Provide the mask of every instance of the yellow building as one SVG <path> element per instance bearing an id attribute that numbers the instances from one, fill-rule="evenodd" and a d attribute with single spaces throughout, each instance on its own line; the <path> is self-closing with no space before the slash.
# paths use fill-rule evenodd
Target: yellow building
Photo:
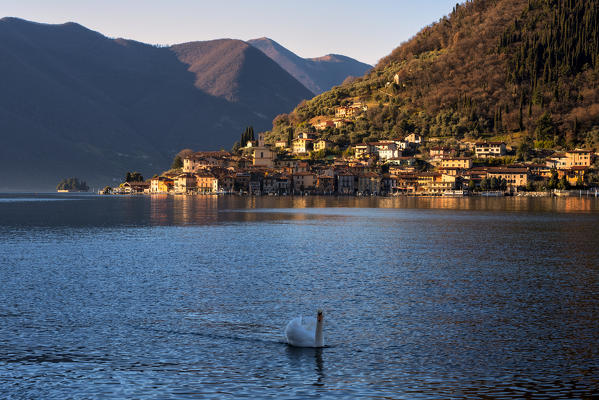
<path id="1" fill-rule="evenodd" d="M 360 158 L 369 156 L 371 155 L 373 151 L 373 147 L 369 144 L 365 143 L 361 143 L 354 146 L 354 153 L 356 158 Z"/>
<path id="2" fill-rule="evenodd" d="M 266 147 L 253 147 L 253 153 L 252 157 L 254 166 L 259 166 L 269 168 L 273 168 L 274 164 L 276 153 L 271 150 L 270 148 Z"/>
<path id="3" fill-rule="evenodd" d="M 425 173 L 420 173 L 416 175 L 417 183 L 418 187 L 418 191 L 423 192 L 432 192 L 435 183 L 440 183 L 442 180 L 442 174 L 437 173 L 423 172 Z"/>
<path id="4" fill-rule="evenodd" d="M 572 186 L 576 186 L 579 182 L 585 183 L 585 178 L 586 170 L 589 168 L 585 166 L 575 166 L 570 168 L 564 169 L 557 169 L 558 174 L 558 178 L 560 179 L 565 176 L 568 183 Z"/>
<path id="5" fill-rule="evenodd" d="M 174 185 L 174 180 L 166 177 L 156 177 L 151 179 L 150 184 L 150 193 L 167 193 L 171 191 Z"/>
<path id="6" fill-rule="evenodd" d="M 295 154 L 303 154 L 307 153 L 311 150 L 313 141 L 312 139 L 304 138 L 297 138 L 293 140 L 292 147 L 292 152 Z"/>
<path id="7" fill-rule="evenodd" d="M 487 168 L 487 178 L 490 179 L 495 178 L 499 180 L 506 179 L 508 187 L 523 187 L 528 184 L 529 172 L 527 168 L 504 168 L 499 167 L 495 168 Z"/>
<path id="8" fill-rule="evenodd" d="M 190 173 L 185 173 L 178 175 L 174 182 L 174 189 L 175 193 L 179 193 L 184 194 L 190 192 L 196 188 L 196 179 L 194 175 Z"/>
<path id="9" fill-rule="evenodd" d="M 457 183 L 460 178 L 456 176 L 451 175 L 443 174 L 440 180 L 437 176 L 432 182 L 429 182 L 427 187 L 428 193 L 435 194 L 440 194 L 457 189 Z"/>
<path id="10" fill-rule="evenodd" d="M 315 142 L 313 147 L 314 149 L 314 151 L 318 151 L 332 148 L 333 146 L 333 144 L 331 142 L 324 139 L 321 139 Z"/>
<path id="11" fill-rule="evenodd" d="M 398 173 L 396 176 L 396 186 L 392 191 L 403 193 L 413 193 L 417 192 L 418 188 L 418 175 L 415 173 L 408 172 L 410 173 Z"/>
<path id="12" fill-rule="evenodd" d="M 429 150 L 429 154 L 431 161 L 441 161 L 446 158 L 449 158 L 452 154 L 453 151 L 449 148 L 441 147 L 433 147 Z"/>
<path id="13" fill-rule="evenodd" d="M 206 173 L 202 173 L 196 174 L 196 181 L 197 191 L 200 193 L 211 193 L 218 190 L 218 180 L 213 174 L 205 172 Z"/>
<path id="14" fill-rule="evenodd" d="M 340 106 L 335 108 L 335 117 L 338 118 L 351 118 L 355 117 L 361 113 L 363 112 L 363 108 L 354 106 Z"/>
<path id="15" fill-rule="evenodd" d="M 404 138 L 405 142 L 414 144 L 418 145 L 422 143 L 422 137 L 419 135 L 415 133 L 412 133 Z"/>
<path id="16" fill-rule="evenodd" d="M 566 152 L 567 163 L 566 168 L 578 167 L 590 167 L 591 165 L 592 152 L 588 150 L 575 150 Z"/>
<path id="17" fill-rule="evenodd" d="M 471 158 L 461 157 L 453 157 L 451 158 L 446 158 L 441 161 L 441 167 L 444 168 L 455 168 L 468 169 L 472 168 L 472 160 Z"/>

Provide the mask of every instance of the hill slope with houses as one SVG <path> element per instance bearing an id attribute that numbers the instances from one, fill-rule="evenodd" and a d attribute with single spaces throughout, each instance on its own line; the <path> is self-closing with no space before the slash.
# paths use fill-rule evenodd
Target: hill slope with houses
<path id="1" fill-rule="evenodd" d="M 597 149 L 599 140 L 599 0 L 472 0 L 456 6 L 451 14 L 423 30 L 386 57 L 370 72 L 300 104 L 290 113 L 276 116 L 272 128 L 256 142 L 243 140 L 236 153 L 220 155 L 218 159 L 200 152 L 190 156 L 185 168 L 160 177 L 171 183 L 160 190 L 186 192 L 236 192 L 288 194 L 293 193 L 466 195 L 471 194 L 529 194 L 542 195 L 565 193 L 572 188 L 582 190 L 599 186 Z M 198 188 L 199 176 L 211 180 L 213 186 Z M 181 186 L 180 179 L 187 179 L 188 186 Z"/>
<path id="2" fill-rule="evenodd" d="M 515 146 L 556 150 L 598 146 L 599 137 L 599 0 L 471 0 L 457 6 L 448 16 L 425 28 L 386 57 L 368 74 L 335 88 L 297 106 L 294 111 L 276 119 L 269 140 L 285 139 L 291 129 L 296 134 L 311 125 L 327 122 L 329 127 L 319 135 L 341 146 L 382 139 L 392 139 L 414 133 L 427 137 L 437 137 L 448 143 L 463 140 L 503 140 Z M 340 109 L 356 103 L 364 104 L 369 108 L 357 118 L 344 118 L 345 114 L 339 114 Z"/>
<path id="3" fill-rule="evenodd" d="M 106 188 L 107 193 L 239 194 L 260 195 L 424 195 L 428 196 L 505 195 L 524 195 L 545 196 L 553 193 L 581 195 L 581 191 L 599 183 L 595 152 L 588 150 L 574 150 L 551 154 L 543 162 L 507 164 L 509 150 L 504 142 L 486 142 L 468 143 L 466 148 L 432 147 L 426 152 L 422 151 L 426 143 L 425 139 L 414 133 L 401 140 L 387 140 L 350 146 L 351 154 L 314 157 L 318 152 L 326 154 L 332 143 L 303 132 L 294 142 L 291 148 L 283 140 L 274 147 L 265 143 L 262 136 L 256 141 L 249 141 L 237 153 L 201 151 L 186 153 L 179 166 L 145 181 L 126 181 L 117 188 Z M 576 193 L 567 191 L 576 187 Z M 305 148 L 308 143 L 313 148 Z"/>

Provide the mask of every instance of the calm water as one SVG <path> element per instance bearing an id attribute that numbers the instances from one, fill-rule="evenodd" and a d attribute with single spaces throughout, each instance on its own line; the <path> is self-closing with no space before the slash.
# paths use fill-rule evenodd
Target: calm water
<path id="1" fill-rule="evenodd" d="M 599 394 L 599 199 L 384 199 L 188 197 L 107 197 L 64 195 L 1 195 L 0 200 L 0 393 L 2 398 L 302 398 L 327 397 L 409 398 L 590 398 Z M 283 328 L 296 315 L 315 315 L 317 308 L 324 308 L 326 349 L 293 349 L 283 343 Z"/>

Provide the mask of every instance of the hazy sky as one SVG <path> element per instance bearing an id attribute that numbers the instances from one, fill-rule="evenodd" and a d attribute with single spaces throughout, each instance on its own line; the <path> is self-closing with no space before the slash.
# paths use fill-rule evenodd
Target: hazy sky
<path id="1" fill-rule="evenodd" d="M 302 57 L 316 57 L 331 53 L 343 54 L 372 64 L 427 25 L 450 13 L 457 0 L 308 0 L 298 1 L 276 0 L 172 0 L 168 1 L 146 0 L 0 0 L 0 16 L 13 16 L 44 23 L 59 23 L 73 21 L 111 37 L 122 37 L 154 44 L 172 44 L 190 41 L 223 38 L 233 38 L 245 40 L 268 36 Z"/>

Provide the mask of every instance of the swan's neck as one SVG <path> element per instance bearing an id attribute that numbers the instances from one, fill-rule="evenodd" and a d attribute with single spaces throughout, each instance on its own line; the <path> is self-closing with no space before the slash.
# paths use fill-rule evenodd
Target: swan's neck
<path id="1" fill-rule="evenodd" d="M 324 345 L 323 330 L 323 321 L 320 317 L 317 321 L 315 335 L 315 347 L 323 347 Z"/>

